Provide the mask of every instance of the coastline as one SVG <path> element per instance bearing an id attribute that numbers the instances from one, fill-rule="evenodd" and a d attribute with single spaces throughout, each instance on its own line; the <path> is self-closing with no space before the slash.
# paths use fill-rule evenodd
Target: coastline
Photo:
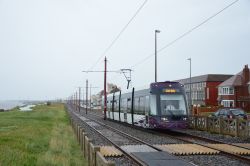
<path id="1" fill-rule="evenodd" d="M 5 100 L 7 101 L 2 100 L 1 102 L 0 100 L 0 111 L 3 112 L 8 111 L 17 107 L 19 107 L 25 105 L 23 101 L 15 100 Z"/>

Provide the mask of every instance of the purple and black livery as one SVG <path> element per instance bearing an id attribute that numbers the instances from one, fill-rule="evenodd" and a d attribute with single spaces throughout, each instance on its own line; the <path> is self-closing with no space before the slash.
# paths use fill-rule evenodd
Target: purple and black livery
<path id="1" fill-rule="evenodd" d="M 107 99 L 107 118 L 134 125 L 139 126 L 146 128 L 157 129 L 182 129 L 187 128 L 187 118 L 188 114 L 186 98 L 184 86 L 178 82 L 172 82 L 168 81 L 164 82 L 151 83 L 149 88 L 138 90 L 133 89 L 132 91 L 124 93 L 118 92 L 109 95 Z"/>

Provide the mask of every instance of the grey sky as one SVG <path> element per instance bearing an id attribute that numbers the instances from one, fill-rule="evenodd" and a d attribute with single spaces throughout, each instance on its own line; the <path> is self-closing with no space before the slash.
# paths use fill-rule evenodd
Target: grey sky
<path id="1" fill-rule="evenodd" d="M 103 74 L 87 74 L 80 72 L 90 68 L 98 59 L 143 2 L 142 0 L 36 0 L 0 0 L 0 75 L 1 79 L 0 94 L 0 100 L 11 99 L 50 99 L 66 97 L 74 92 L 77 86 L 85 86 L 85 79 L 88 77 L 93 86 L 103 87 Z M 159 53 L 158 79 L 161 81 L 185 78 L 189 76 L 189 64 L 187 58 L 192 57 L 193 75 L 198 75 L 211 73 L 234 74 L 241 70 L 245 64 L 250 64 L 250 0 L 240 0 L 234 5 L 187 36 L 170 47 Z M 118 40 L 107 53 L 109 71 L 124 68 L 128 68 L 154 52 L 154 29 L 162 30 L 158 37 L 158 48 L 162 47 L 213 14 L 230 4 L 234 0 L 149 0 L 141 11 Z M 148 84 L 154 80 L 154 57 L 135 67 L 132 76 L 133 85 L 137 87 Z M 118 74 L 108 74 L 108 81 L 117 84 L 122 87 L 126 87 L 126 82 L 123 76 Z M 103 70 L 103 60 L 97 64 L 93 70 Z M 95 88 L 94 92 L 101 91 Z"/>

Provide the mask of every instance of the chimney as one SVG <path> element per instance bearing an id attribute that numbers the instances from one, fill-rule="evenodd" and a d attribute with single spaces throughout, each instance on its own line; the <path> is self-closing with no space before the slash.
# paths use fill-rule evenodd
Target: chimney
<path id="1" fill-rule="evenodd" d="M 249 70 L 248 65 L 245 65 L 244 70 L 243 68 L 243 72 L 244 84 L 247 84 L 249 81 L 249 77 L 250 73 Z"/>

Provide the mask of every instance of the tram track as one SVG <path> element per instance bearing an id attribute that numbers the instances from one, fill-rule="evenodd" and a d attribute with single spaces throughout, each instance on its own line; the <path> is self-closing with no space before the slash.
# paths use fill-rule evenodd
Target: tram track
<path id="1" fill-rule="evenodd" d="M 162 134 L 164 136 L 178 139 L 179 140 L 192 144 L 196 144 L 202 146 L 219 151 L 220 151 L 220 153 L 243 161 L 250 165 L 250 161 L 249 157 L 246 157 L 242 155 L 236 154 L 232 152 L 235 149 L 242 149 L 242 151 L 248 150 L 250 154 L 250 152 L 249 148 L 244 147 L 235 145 L 236 144 L 230 144 L 219 141 L 213 140 L 206 138 L 192 135 L 185 133 L 174 131 L 170 131 L 175 134 L 159 133 Z M 231 149 L 229 151 L 229 148 L 233 148 Z M 179 135 L 176 135 L 177 134 Z M 212 145 L 214 146 L 211 146 Z M 228 150 L 225 150 L 226 149 Z"/>
<path id="2" fill-rule="evenodd" d="M 116 129 L 115 128 L 101 122 L 89 117 L 90 116 L 82 118 L 80 114 L 73 111 L 72 112 L 73 114 L 84 121 L 88 126 L 106 140 L 125 155 L 125 156 L 134 161 L 137 165 L 144 166 L 148 165 L 149 164 L 145 163 L 139 159 L 134 155 L 134 152 L 161 152 L 163 151 L 159 148 L 155 146 L 140 139 L 130 135 L 122 131 L 120 131 Z M 187 161 L 178 158 L 178 160 L 182 161 L 184 163 L 189 163 L 185 165 L 193 165 L 195 164 L 191 164 Z"/>
<path id="3" fill-rule="evenodd" d="M 243 147 L 242 145 L 238 145 L 229 143 L 221 142 L 223 141 L 218 141 L 206 138 L 193 135 L 176 131 L 174 131 L 167 133 L 161 131 L 157 131 L 145 129 L 138 127 L 126 124 L 124 125 L 129 126 L 143 131 L 148 132 L 168 138 L 178 139 L 178 140 L 182 141 L 187 144 L 194 144 L 199 145 L 202 147 L 204 147 L 215 150 L 220 152 L 220 154 L 218 155 L 228 156 L 228 158 L 234 158 L 234 159 L 242 161 L 242 162 L 250 165 L 250 157 L 233 153 L 229 151 L 223 149 L 223 147 L 221 148 L 216 147 L 216 143 L 217 144 L 227 144 L 223 146 L 229 146 L 232 148 L 241 148 L 245 150 L 249 150 L 249 147 Z M 91 112 L 92 116 L 96 116 L 101 117 L 100 115 L 94 113 L 92 114 Z M 211 146 L 209 145 L 214 144 L 215 146 Z M 115 121 L 114 121 L 114 122 L 118 123 Z M 109 120 L 112 121 L 114 120 Z"/>
<path id="4" fill-rule="evenodd" d="M 111 139 L 107 136 L 108 134 L 113 136 L 117 138 L 118 137 L 120 138 L 120 136 L 116 135 L 113 133 L 111 133 L 106 130 L 106 134 L 103 133 L 105 132 L 101 132 L 101 129 L 104 129 L 105 127 L 100 125 L 96 125 L 96 122 L 93 123 L 93 122 L 94 121 L 89 118 L 82 118 L 80 115 L 73 111 L 73 109 L 69 107 L 69 108 L 74 115 L 80 119 L 83 123 L 100 136 L 104 139 L 110 144 L 107 145 L 111 145 L 115 147 L 120 151 L 127 157 L 131 160 L 137 165 L 142 166 L 146 166 L 146 164 L 136 159 L 133 156 L 122 149 L 121 150 L 120 145 L 117 140 L 115 141 Z M 124 141 L 128 143 L 128 140 L 125 141 L 123 138 L 123 142 Z M 137 142 L 133 141 L 129 143 L 135 142 L 134 143 L 136 144 Z M 119 141 L 120 142 L 121 140 Z"/>

